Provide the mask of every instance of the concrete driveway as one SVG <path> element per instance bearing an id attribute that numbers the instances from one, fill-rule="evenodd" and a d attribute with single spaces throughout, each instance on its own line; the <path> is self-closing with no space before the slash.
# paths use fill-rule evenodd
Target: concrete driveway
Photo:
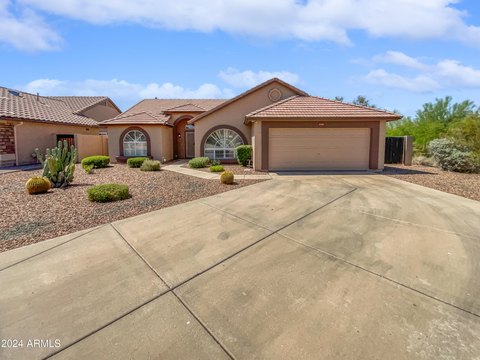
<path id="1" fill-rule="evenodd" d="M 50 357 L 61 359 L 469 359 L 480 359 L 480 203 L 379 175 L 325 175 L 321 176 L 277 176 L 272 180 L 230 192 L 169 208 L 0 254 L 0 339 L 23 340 L 23 345 L 12 348 L 13 342 L 1 344 L 0 359 L 32 359 Z"/>

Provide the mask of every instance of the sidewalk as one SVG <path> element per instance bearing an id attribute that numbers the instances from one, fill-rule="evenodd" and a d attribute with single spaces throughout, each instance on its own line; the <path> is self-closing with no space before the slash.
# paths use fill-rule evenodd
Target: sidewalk
<path id="1" fill-rule="evenodd" d="M 12 166 L 4 167 L 0 167 L 0 175 L 14 172 L 23 171 L 28 171 L 32 170 L 41 169 L 42 168 L 41 164 L 34 164 L 30 165 Z"/>
<path id="2" fill-rule="evenodd" d="M 162 169 L 171 171 L 199 178 L 205 179 L 220 180 L 220 173 L 211 173 L 184 167 L 182 166 L 187 163 L 184 161 L 177 161 L 179 162 L 172 163 L 168 165 L 163 166 Z M 240 175 L 236 174 L 235 178 L 239 180 L 265 180 L 272 179 L 272 176 L 268 173 L 264 175 L 247 175 L 249 174 Z M 246 173 L 249 171 L 247 169 Z"/>

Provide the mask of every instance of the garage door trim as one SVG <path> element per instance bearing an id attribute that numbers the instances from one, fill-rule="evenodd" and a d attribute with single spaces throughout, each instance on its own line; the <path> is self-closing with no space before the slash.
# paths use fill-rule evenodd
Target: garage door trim
<path id="1" fill-rule="evenodd" d="M 378 166 L 379 132 L 379 121 L 326 121 L 318 120 L 316 121 L 297 121 L 293 122 L 273 121 L 262 121 L 262 166 L 263 170 L 269 170 L 269 142 L 270 128 L 370 128 L 369 165 L 370 169 L 376 169 Z"/>

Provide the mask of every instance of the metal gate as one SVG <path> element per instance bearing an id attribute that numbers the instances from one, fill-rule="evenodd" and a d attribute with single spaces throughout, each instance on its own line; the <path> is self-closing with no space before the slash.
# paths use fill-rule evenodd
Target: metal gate
<path id="1" fill-rule="evenodd" d="M 57 138 L 57 144 L 59 140 L 60 141 L 63 143 L 66 139 L 69 148 L 70 147 L 73 145 L 75 145 L 74 139 L 74 135 L 69 135 L 61 134 L 56 136 Z"/>
<path id="2" fill-rule="evenodd" d="M 404 145 L 405 137 L 386 137 L 385 152 L 385 164 L 399 164 L 404 162 Z"/>

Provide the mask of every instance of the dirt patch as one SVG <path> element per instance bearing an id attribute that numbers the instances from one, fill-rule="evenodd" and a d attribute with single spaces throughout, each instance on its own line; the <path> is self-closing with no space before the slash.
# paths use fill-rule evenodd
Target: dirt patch
<path id="1" fill-rule="evenodd" d="M 390 164 L 384 167 L 384 174 L 398 179 L 428 187 L 442 191 L 454 194 L 475 200 L 480 201 L 480 174 L 467 174 L 444 171 L 438 168 L 418 165 L 408 166 Z"/>
<path id="2" fill-rule="evenodd" d="M 108 168 L 94 170 L 94 174 L 88 175 L 81 169 L 77 169 L 73 185 L 65 189 L 52 189 L 48 193 L 31 196 L 25 193 L 24 186 L 29 177 L 41 175 L 41 170 L 23 171 L 4 174 L 0 175 L 0 248 L 0 252 L 118 220 L 231 190 L 256 183 L 263 180 L 238 180 L 234 185 L 223 185 L 219 181 L 202 179 L 164 170 L 159 172 L 143 172 L 138 169 L 131 169 L 124 165 L 115 165 Z M 132 198 L 123 201 L 101 204 L 88 201 L 85 190 L 94 185 L 113 182 L 128 184 Z"/>

